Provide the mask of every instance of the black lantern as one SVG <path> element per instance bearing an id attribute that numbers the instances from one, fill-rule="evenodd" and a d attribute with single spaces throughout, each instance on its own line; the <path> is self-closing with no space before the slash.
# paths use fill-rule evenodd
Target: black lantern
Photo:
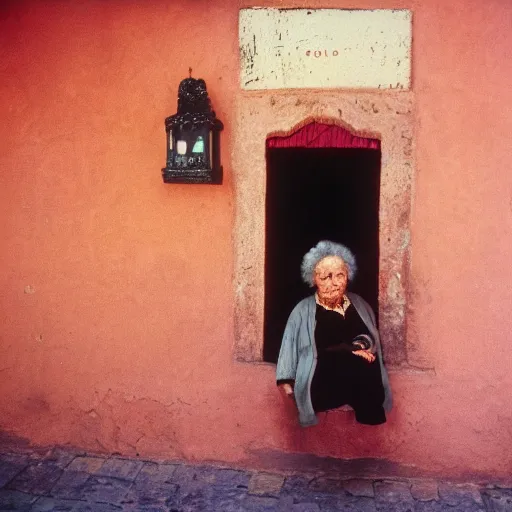
<path id="1" fill-rule="evenodd" d="M 177 113 L 165 119 L 165 123 L 167 142 L 167 159 L 166 166 L 162 171 L 164 183 L 205 183 L 220 184 L 222 180 L 222 168 L 220 164 L 220 138 L 219 133 L 223 128 L 222 122 L 216 118 L 215 113 L 212 109 L 204 80 L 190 77 L 181 81 L 178 92 L 178 109 Z"/>

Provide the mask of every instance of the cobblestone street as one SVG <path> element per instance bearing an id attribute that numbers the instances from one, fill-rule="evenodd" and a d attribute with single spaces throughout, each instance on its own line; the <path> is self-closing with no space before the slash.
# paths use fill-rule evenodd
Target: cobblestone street
<path id="1" fill-rule="evenodd" d="M 55 449 L 43 455 L 35 453 L 5 453 L 0 456 L 0 511 L 81 511 L 112 512 L 116 511 L 189 512 L 213 511 L 230 512 L 261 512 L 265 511 L 320 512 L 327 511 L 364 512 L 387 511 L 450 512 L 499 512 L 512 511 L 512 490 L 490 485 L 463 484 L 421 479 L 408 480 L 404 479 L 375 480 L 363 479 L 338 479 L 322 476 L 288 475 L 201 465 L 197 466 L 177 462 L 161 463 L 131 459 L 85 455 Z"/>

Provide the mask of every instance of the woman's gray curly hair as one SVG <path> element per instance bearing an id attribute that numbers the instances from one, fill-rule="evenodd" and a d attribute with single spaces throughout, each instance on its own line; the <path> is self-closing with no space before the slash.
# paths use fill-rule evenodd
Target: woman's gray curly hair
<path id="1" fill-rule="evenodd" d="M 357 267 L 355 257 L 351 250 L 345 246 L 328 240 L 318 242 L 316 246 L 312 248 L 304 255 L 301 267 L 301 273 L 303 281 L 310 286 L 314 288 L 314 274 L 317 264 L 323 259 L 329 256 L 336 256 L 342 259 L 346 264 L 348 271 L 348 277 L 349 281 L 353 280 L 357 271 Z"/>

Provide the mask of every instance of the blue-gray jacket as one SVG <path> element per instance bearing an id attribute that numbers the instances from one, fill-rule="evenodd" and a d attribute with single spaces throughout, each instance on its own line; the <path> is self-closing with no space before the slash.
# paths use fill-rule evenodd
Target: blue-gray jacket
<path id="1" fill-rule="evenodd" d="M 313 295 L 299 302 L 290 314 L 284 333 L 276 370 L 276 377 L 278 381 L 287 379 L 294 380 L 294 394 L 301 426 L 313 426 L 318 422 L 312 406 L 310 391 L 311 385 L 317 362 L 317 351 L 314 336 L 316 321 L 316 303 L 315 296 Z M 368 303 L 358 295 L 353 293 L 347 293 L 348 297 L 367 327 L 375 342 L 373 352 L 378 353 L 385 396 L 383 406 L 386 411 L 392 410 L 392 397 L 387 373 L 383 363 L 380 339 L 376 325 L 374 313 Z"/>

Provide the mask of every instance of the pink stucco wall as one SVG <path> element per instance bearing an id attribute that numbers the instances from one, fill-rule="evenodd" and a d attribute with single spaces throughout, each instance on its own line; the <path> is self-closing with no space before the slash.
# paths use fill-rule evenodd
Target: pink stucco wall
<path id="1" fill-rule="evenodd" d="M 355 425 L 348 414 L 332 414 L 320 427 L 299 431 L 292 412 L 276 391 L 272 366 L 234 362 L 233 228 L 234 224 L 232 159 L 238 77 L 237 10 L 251 4 L 236 1 L 42 2 L 20 0 L 3 3 L 0 13 L 0 145 L 0 240 L 0 430 L 39 445 L 64 444 L 123 454 L 237 462 L 264 460 L 266 453 L 299 452 L 350 458 L 375 457 L 444 474 L 467 472 L 507 477 L 512 466 L 511 317 L 512 291 L 512 174 L 509 168 L 512 91 L 511 87 L 512 6 L 503 0 L 455 0 L 322 2 L 321 7 L 411 8 L 414 16 L 413 66 L 416 163 L 414 182 L 408 332 L 427 349 L 433 372 L 392 372 L 396 406 L 386 425 L 376 428 Z M 224 123 L 222 156 L 225 178 L 223 186 L 163 185 L 159 172 L 165 161 L 163 118 L 175 112 L 177 86 L 190 67 L 206 81 L 217 115 Z M 262 2 L 258 5 L 319 7 L 315 2 Z"/>

